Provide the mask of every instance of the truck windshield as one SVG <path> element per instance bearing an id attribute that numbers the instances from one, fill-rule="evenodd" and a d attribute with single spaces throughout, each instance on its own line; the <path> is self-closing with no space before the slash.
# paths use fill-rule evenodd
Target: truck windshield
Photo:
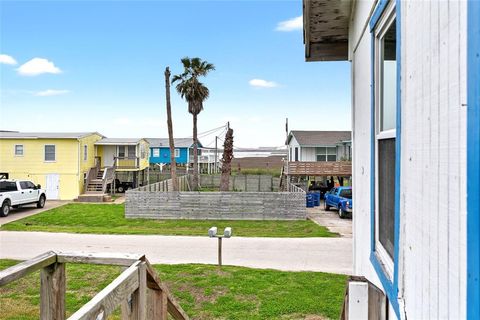
<path id="1" fill-rule="evenodd" d="M 351 199 L 352 197 L 352 190 L 350 189 L 343 189 L 342 191 L 341 189 L 340 196 L 342 197 Z"/>
<path id="2" fill-rule="evenodd" d="M 0 181 L 0 192 L 6 192 L 13 191 L 17 191 L 17 187 L 15 182 L 4 181 Z"/>

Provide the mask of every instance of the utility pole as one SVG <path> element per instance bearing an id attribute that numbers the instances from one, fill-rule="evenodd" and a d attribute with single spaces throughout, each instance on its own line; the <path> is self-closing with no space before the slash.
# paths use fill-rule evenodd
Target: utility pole
<path id="1" fill-rule="evenodd" d="M 217 173 L 217 149 L 218 151 L 217 147 L 217 143 L 218 137 L 217 135 L 215 138 L 215 154 L 214 159 L 215 157 L 214 166 L 214 173 Z"/>

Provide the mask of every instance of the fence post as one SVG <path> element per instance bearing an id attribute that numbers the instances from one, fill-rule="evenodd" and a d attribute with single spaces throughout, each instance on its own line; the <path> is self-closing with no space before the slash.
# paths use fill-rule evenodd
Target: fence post
<path id="1" fill-rule="evenodd" d="M 128 299 L 121 304 L 121 308 L 122 320 L 147 320 L 147 295 L 146 272 L 146 267 L 145 262 L 138 265 L 138 275 L 139 285 L 138 289 L 131 294 L 130 299 Z"/>
<path id="2" fill-rule="evenodd" d="M 148 319 L 163 320 L 168 320 L 168 296 L 161 290 L 148 289 L 147 302 L 147 311 Z"/>
<path id="3" fill-rule="evenodd" d="M 258 192 L 261 192 L 261 175 L 258 175 Z"/>
<path id="4" fill-rule="evenodd" d="M 65 294 L 66 290 L 65 269 L 65 264 L 61 263 L 55 263 L 42 269 L 40 273 L 40 319 L 45 320 L 61 320 L 65 319 Z"/>
<path id="5" fill-rule="evenodd" d="M 244 175 L 245 177 L 244 181 L 245 179 L 245 183 L 244 190 L 245 192 L 248 191 L 247 188 L 248 185 L 247 180 L 248 175 Z"/>

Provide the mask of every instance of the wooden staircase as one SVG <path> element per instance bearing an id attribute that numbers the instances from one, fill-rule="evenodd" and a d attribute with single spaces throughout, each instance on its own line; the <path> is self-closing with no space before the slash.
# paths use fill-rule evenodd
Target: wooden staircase
<path id="1" fill-rule="evenodd" d="M 83 194 L 79 195 L 78 200 L 80 202 L 101 202 L 110 201 L 111 199 L 106 193 L 107 185 L 112 183 L 115 177 L 115 166 L 102 168 L 100 166 L 100 161 L 97 159 L 95 167 L 90 168 L 87 174 L 86 181 L 84 186 L 84 190 Z"/>
<path id="2" fill-rule="evenodd" d="M 95 177 L 89 181 L 87 181 L 87 185 L 85 190 L 85 194 L 93 194 L 104 193 L 103 188 L 104 181 L 103 177 L 104 173 L 105 170 L 99 169 L 97 173 L 96 177 Z"/>

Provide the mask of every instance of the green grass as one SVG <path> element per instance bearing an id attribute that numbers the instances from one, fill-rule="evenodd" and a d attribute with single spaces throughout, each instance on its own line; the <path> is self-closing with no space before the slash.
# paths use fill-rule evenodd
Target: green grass
<path id="1" fill-rule="evenodd" d="M 124 218 L 124 205 L 104 204 L 69 204 L 46 211 L 42 213 L 6 224 L 1 226 L 0 230 L 21 231 L 37 231 L 105 234 L 145 234 L 168 235 L 192 235 L 205 236 L 209 228 L 215 225 L 221 230 L 227 226 L 233 227 L 234 236 L 255 237 L 337 237 L 338 234 L 330 232 L 326 227 L 320 226 L 308 220 L 296 221 L 242 221 L 236 220 L 232 221 L 226 220 L 166 220 L 130 219 Z"/>
<path id="2" fill-rule="evenodd" d="M 192 319 L 266 319 L 339 319 L 346 282 L 346 276 L 333 274 L 314 272 L 287 272 L 236 267 L 219 267 L 208 265 L 155 265 L 156 269 L 182 307 Z M 77 310 L 118 275 L 121 271 L 118 267 L 72 264 L 67 264 L 67 288 L 66 303 L 67 317 Z M 0 304 L 1 308 L 0 319 L 38 319 L 39 306 L 39 273 L 35 272 L 0 289 Z M 10 260 L 0 260 L 0 270 L 17 263 Z M 112 318 L 119 319 L 118 311 Z"/>

